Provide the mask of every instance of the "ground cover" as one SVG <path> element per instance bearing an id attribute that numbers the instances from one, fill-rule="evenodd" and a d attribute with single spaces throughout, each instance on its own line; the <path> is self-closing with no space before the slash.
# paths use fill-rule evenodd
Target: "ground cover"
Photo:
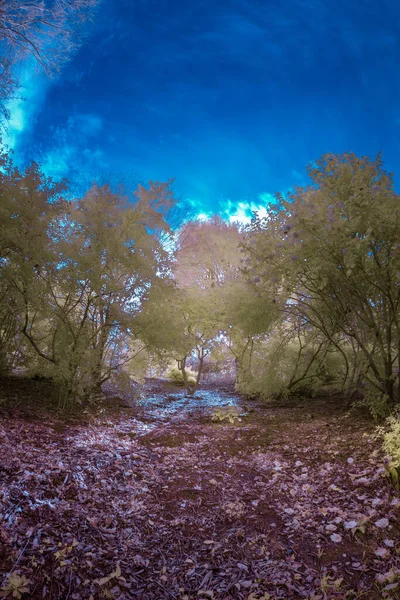
<path id="1" fill-rule="evenodd" d="M 110 387 L 108 405 L 96 414 L 62 417 L 48 407 L 34 405 L 47 388 L 38 383 L 33 395 L 32 384 L 9 382 L 0 385 L 1 409 L 0 432 L 0 581 L 3 596 L 39 599 L 141 599 L 145 600 L 238 599 L 375 599 L 400 597 L 400 501 L 385 475 L 384 459 L 371 422 L 360 414 L 344 412 L 337 397 L 272 406 L 243 402 L 232 390 L 200 389 L 196 399 L 186 398 L 183 391 L 161 382 L 149 381 L 140 398 L 128 395 L 119 399 Z M 217 409 L 222 416 L 227 406 L 234 407 L 232 422 L 211 420 Z"/>

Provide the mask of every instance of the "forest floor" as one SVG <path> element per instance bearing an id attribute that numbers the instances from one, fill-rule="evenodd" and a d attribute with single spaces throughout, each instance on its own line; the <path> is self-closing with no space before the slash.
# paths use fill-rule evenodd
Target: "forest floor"
<path id="1" fill-rule="evenodd" d="M 3 596 L 59 600 L 135 599 L 151 600 L 232 599 L 365 599 L 400 598 L 400 500 L 388 483 L 373 423 L 360 413 L 348 414 L 333 397 L 269 406 L 259 402 L 245 403 L 230 389 L 200 388 L 195 399 L 186 398 L 182 390 L 157 380 L 149 381 L 140 400 L 127 395 L 120 400 L 109 387 L 107 404 L 98 413 L 65 417 L 43 404 L 48 384 L 9 379 L 0 381 L 0 470 L 0 586 Z M 210 420 L 217 407 L 234 405 L 244 415 L 233 423 Z"/>

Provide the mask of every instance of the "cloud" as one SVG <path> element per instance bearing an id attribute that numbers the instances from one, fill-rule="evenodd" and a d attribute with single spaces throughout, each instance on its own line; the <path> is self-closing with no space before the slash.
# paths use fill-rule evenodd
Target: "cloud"
<path id="1" fill-rule="evenodd" d="M 232 223 L 249 224 L 255 213 L 262 218 L 267 216 L 267 211 L 266 206 L 269 202 L 273 202 L 273 195 L 266 193 L 259 196 L 259 202 L 252 202 L 242 201 L 235 204 L 231 202 L 228 202 L 226 208 L 221 213 L 222 217 Z"/>
<path id="2" fill-rule="evenodd" d="M 212 216 L 212 214 L 211 213 L 207 213 L 201 212 L 196 215 L 195 220 L 203 222 L 209 220 Z"/>
<path id="3" fill-rule="evenodd" d="M 45 173 L 55 179 L 66 177 L 70 178 L 77 183 L 88 177 L 93 179 L 103 170 L 109 170 L 109 163 L 105 154 L 104 150 L 91 141 L 91 138 L 94 134 L 91 124 L 80 129 L 77 125 L 79 121 L 73 120 L 74 126 L 69 122 L 65 128 L 57 128 L 55 137 L 57 140 L 55 144 L 43 152 L 41 159 L 42 168 Z"/>
<path id="4" fill-rule="evenodd" d="M 226 200 L 220 204 L 219 209 L 213 212 L 213 210 L 205 211 L 203 203 L 199 200 L 191 198 L 187 198 L 184 203 L 188 207 L 189 217 L 199 221 L 205 221 L 211 218 L 216 212 L 226 221 L 243 225 L 249 224 L 255 212 L 260 218 L 267 217 L 267 204 L 275 202 L 274 195 L 267 193 L 259 194 L 257 201 L 248 201 L 244 200 L 239 202 L 234 202 L 230 200 Z"/>
<path id="5" fill-rule="evenodd" d="M 21 144 L 34 126 L 36 116 L 42 105 L 48 90 L 51 84 L 50 80 L 38 72 L 32 60 L 28 60 L 16 67 L 16 76 L 19 82 L 19 86 L 14 95 L 6 104 L 10 117 L 3 140 L 3 144 L 14 150 L 15 155 L 17 160 L 22 155 Z"/>
<path id="6" fill-rule="evenodd" d="M 47 175 L 57 179 L 66 176 L 73 169 L 82 167 L 85 163 L 98 168 L 104 168 L 109 165 L 105 160 L 103 151 L 96 145 L 96 138 L 102 132 L 104 121 L 99 115 L 92 113 L 78 113 L 68 116 L 64 125 L 60 125 L 51 128 L 50 143 L 38 143 L 35 128 L 36 122 L 45 104 L 46 97 L 54 81 L 39 72 L 32 61 L 27 61 L 19 66 L 17 77 L 20 84 L 15 96 L 7 102 L 7 107 L 10 117 L 2 143 L 14 151 L 14 159 L 17 164 L 24 163 L 33 159 L 41 162 L 42 169 Z M 35 150 L 32 153 L 32 144 Z"/>

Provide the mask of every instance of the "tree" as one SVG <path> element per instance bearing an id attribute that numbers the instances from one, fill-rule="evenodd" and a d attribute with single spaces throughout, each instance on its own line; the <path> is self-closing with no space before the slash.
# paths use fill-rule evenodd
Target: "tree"
<path id="1" fill-rule="evenodd" d="M 108 187 L 93 186 L 82 199 L 66 202 L 62 198 L 66 183 L 56 184 L 44 176 L 35 164 L 20 173 L 7 158 L 3 157 L 1 170 L 0 239 L 0 355 L 2 366 L 11 365 L 21 335 L 26 341 L 25 355 L 29 357 L 29 370 L 50 376 L 60 383 L 67 399 L 80 395 L 87 395 L 98 389 L 120 366 L 134 359 L 145 346 L 137 341 L 135 321 L 144 297 L 155 283 L 160 289 L 170 277 L 170 254 L 167 241 L 170 233 L 165 217 L 174 201 L 169 184 L 151 183 L 148 188 L 139 186 L 132 202 L 120 194 L 112 193 Z"/>
<path id="2" fill-rule="evenodd" d="M 276 205 L 270 205 L 267 218 L 255 219 L 247 232 L 246 247 L 248 255 L 247 274 L 254 286 L 282 303 L 286 317 L 301 318 L 303 325 L 317 328 L 344 357 L 352 347 L 356 356 L 363 355 L 366 367 L 363 377 L 373 389 L 394 401 L 400 401 L 399 379 L 400 355 L 400 288 L 398 283 L 400 268 L 400 197 L 394 192 L 392 177 L 384 171 L 381 159 L 358 158 L 353 153 L 337 156 L 327 154 L 307 169 L 313 183 L 310 187 L 297 189 L 285 197 L 278 195 Z"/>
<path id="3" fill-rule="evenodd" d="M 95 13 L 95 9 L 102 0 L 52 0 L 48 2 L 43 0 L 0 0 L 0 117 L 4 124 L 9 118 L 7 102 L 17 92 L 19 85 L 18 77 L 14 68 L 15 64 L 25 59 L 32 58 L 38 67 L 49 76 L 55 76 L 65 63 L 77 50 L 84 36 L 84 24 L 92 19 Z"/>
<path id="4" fill-rule="evenodd" d="M 161 232 L 169 231 L 163 216 L 172 203 L 172 194 L 167 184 L 151 183 L 149 189 L 139 186 L 135 204 L 128 203 L 126 198 L 114 193 L 106 186 L 99 188 L 94 186 L 82 199 L 68 205 L 68 209 L 60 220 L 56 247 L 57 257 L 51 268 L 39 274 L 44 287 L 44 305 L 40 315 L 27 311 L 25 333 L 41 358 L 57 368 L 53 376 L 61 380 L 68 396 L 88 395 L 101 389 L 102 384 L 119 368 L 133 359 L 142 349 L 135 344 L 135 317 L 139 312 L 143 298 L 156 280 L 161 281 L 167 276 L 169 255 L 160 241 Z"/>
<path id="5" fill-rule="evenodd" d="M 236 228 L 223 223 L 218 217 L 206 222 L 186 222 L 177 233 L 175 243 L 175 256 L 173 272 L 174 280 L 169 289 L 168 294 L 162 294 L 155 288 L 146 300 L 141 317 L 142 333 L 149 345 L 177 361 L 188 393 L 194 394 L 200 382 L 205 360 L 217 343 L 221 341 L 218 337 L 224 325 L 223 305 L 221 303 L 221 289 L 228 276 L 228 266 L 233 258 L 227 246 L 221 251 L 227 232 L 238 233 Z M 197 379 L 194 385 L 189 382 L 186 371 L 191 359 L 197 361 Z M 234 245 L 238 253 L 238 241 Z"/>
<path id="6" fill-rule="evenodd" d="M 244 391 L 248 381 L 253 377 L 252 370 L 252 362 L 256 340 L 265 335 L 276 322 L 278 315 L 277 307 L 270 299 L 251 287 L 241 273 L 238 277 L 227 284 L 222 292 L 222 300 L 225 312 L 224 325 L 224 336 L 228 349 L 235 359 L 236 385 L 240 391 Z"/>
<path id="7" fill-rule="evenodd" d="M 242 240 L 242 235 L 237 226 L 223 221 L 220 217 L 215 216 L 207 221 L 189 221 L 182 226 L 177 235 L 177 250 L 175 272 L 176 281 L 180 287 L 198 287 L 204 290 L 223 286 L 226 282 L 238 276 L 241 258 L 239 246 Z"/>
<path id="8" fill-rule="evenodd" d="M 235 360 L 236 374 L 236 383 L 240 387 L 240 381 L 250 376 L 253 341 L 255 336 L 267 332 L 276 317 L 276 307 L 268 298 L 262 297 L 258 290 L 252 289 L 243 275 L 243 251 L 241 247 L 243 240 L 243 233 L 237 225 L 224 222 L 218 216 L 204 222 L 188 222 L 180 232 L 175 274 L 178 285 L 182 288 L 191 289 L 196 296 L 203 294 L 210 299 L 209 310 L 218 315 L 218 330 L 220 337 L 220 343 L 225 343 Z"/>
<path id="9" fill-rule="evenodd" d="M 37 164 L 33 163 L 24 172 L 14 168 L 8 156 L 4 153 L 1 158 L 0 181 L 0 296 L 1 330 L 0 339 L 2 346 L 0 351 L 4 368 L 10 367 L 15 359 L 15 353 L 21 342 L 21 335 L 28 341 L 29 333 L 26 318 L 28 312 L 32 315 L 39 310 L 43 289 L 39 274 L 42 269 L 49 269 L 54 262 L 52 224 L 57 215 L 61 214 L 63 205 L 62 195 L 66 187 L 64 182 L 55 183 L 50 179 L 43 176 Z"/>
<path id="10" fill-rule="evenodd" d="M 223 221 L 218 216 L 206 221 L 192 221 L 185 224 L 181 229 L 178 236 L 178 247 L 174 272 L 177 285 L 185 294 L 184 318 L 186 337 L 192 340 L 198 366 L 198 384 L 200 379 L 205 359 L 217 344 L 221 344 L 226 340 L 224 333 L 227 326 L 226 309 L 226 299 L 228 290 L 240 275 L 239 267 L 241 257 L 239 247 L 242 236 L 237 226 Z M 184 366 L 187 356 L 179 362 Z"/>
<path id="11" fill-rule="evenodd" d="M 14 62 L 28 56 L 32 57 L 49 76 L 55 74 L 76 49 L 82 32 L 82 24 L 93 16 L 95 7 L 99 4 L 99 0 L 54 0 L 47 2 L 36 0 L 26 0 L 22 3 L 18 0 L 0 0 L 0 37 L 3 46 L 2 61 Z M 2 62 L 3 72 L 8 72 L 9 65 Z"/>
<path id="12" fill-rule="evenodd" d="M 204 222 L 195 221 L 186 223 L 178 233 L 174 273 L 175 286 L 171 287 L 169 298 L 153 295 L 145 305 L 142 317 L 146 320 L 145 335 L 151 338 L 151 345 L 161 348 L 177 361 L 189 393 L 194 393 L 200 381 L 206 359 L 216 352 L 218 346 L 225 345 L 235 358 L 237 377 L 250 367 L 253 335 L 267 329 L 271 319 L 271 306 L 250 289 L 242 275 L 240 246 L 242 234 L 236 225 L 225 223 L 218 216 Z M 197 380 L 194 385 L 188 382 L 186 368 L 190 361 L 196 361 Z"/>
<path id="13" fill-rule="evenodd" d="M 143 308 L 138 319 L 140 330 L 139 336 L 146 342 L 147 346 L 163 357 L 170 357 L 176 361 L 181 372 L 185 386 L 189 394 L 194 394 L 200 382 L 205 358 L 209 355 L 216 341 L 221 325 L 221 320 L 215 295 L 200 293 L 197 288 L 187 289 L 180 289 L 174 281 L 167 290 L 162 291 L 156 287 L 152 290 L 143 304 Z M 191 358 L 198 361 L 197 378 L 194 384 L 188 380 L 187 369 Z"/>

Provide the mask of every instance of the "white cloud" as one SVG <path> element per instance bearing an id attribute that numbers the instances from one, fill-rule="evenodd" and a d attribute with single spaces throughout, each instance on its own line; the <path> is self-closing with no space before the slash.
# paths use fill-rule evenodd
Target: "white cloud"
<path id="1" fill-rule="evenodd" d="M 232 223 L 237 222 L 244 225 L 250 223 L 254 213 L 255 213 L 262 218 L 267 216 L 267 211 L 266 207 L 268 203 L 273 203 L 274 199 L 273 195 L 268 193 L 264 193 L 259 196 L 259 202 L 254 202 L 242 201 L 238 203 L 227 202 L 225 207 L 221 212 L 222 217 Z"/>
<path id="2" fill-rule="evenodd" d="M 19 87 L 15 92 L 14 97 L 7 102 L 6 106 L 10 114 L 10 119 L 6 129 L 6 133 L 3 137 L 3 144 L 14 150 L 18 159 L 18 152 L 19 146 L 22 136 L 26 134 L 32 126 L 36 115 L 39 109 L 42 104 L 51 82 L 44 75 L 39 73 L 32 61 L 26 61 L 19 66 L 17 76 L 19 83 Z"/>
<path id="3" fill-rule="evenodd" d="M 211 213 L 207 213 L 201 212 L 196 215 L 195 220 L 200 221 L 205 221 L 209 220 L 212 216 L 212 214 Z"/>
<path id="4" fill-rule="evenodd" d="M 192 219 L 200 221 L 206 221 L 211 218 L 214 214 L 218 214 L 226 221 L 233 223 L 237 223 L 245 225 L 250 223 L 254 213 L 263 218 L 268 215 L 267 209 L 267 205 L 276 203 L 274 196 L 269 193 L 259 194 L 258 201 L 249 202 L 249 201 L 232 202 L 231 200 L 226 200 L 217 207 L 215 211 L 205 211 L 202 202 L 193 198 L 186 198 L 183 205 L 188 207 L 188 219 Z"/>

